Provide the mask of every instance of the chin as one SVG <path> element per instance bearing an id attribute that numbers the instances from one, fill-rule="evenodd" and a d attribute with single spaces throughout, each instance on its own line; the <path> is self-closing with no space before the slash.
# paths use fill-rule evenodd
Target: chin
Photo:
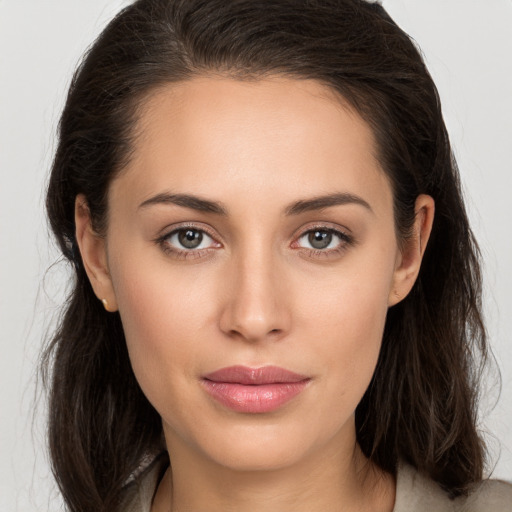
<path id="1" fill-rule="evenodd" d="M 309 451 L 303 440 L 290 438 L 285 439 L 281 436 L 265 435 L 261 433 L 254 433 L 254 440 L 245 436 L 241 438 L 230 437 L 229 443 L 217 443 L 211 447 L 206 447 L 209 458 L 217 464 L 231 470 L 241 472 L 268 471 L 278 470 L 293 466 L 298 463 L 301 459 L 306 458 Z"/>
<path id="2" fill-rule="evenodd" d="M 237 472 L 272 471 L 285 469 L 305 463 L 314 455 L 332 453 L 340 443 L 340 436 L 352 443 L 351 418 L 350 414 L 345 426 L 326 418 L 324 422 L 307 422 L 308 418 L 302 415 L 300 419 L 293 414 L 288 417 L 281 415 L 247 415 L 239 416 L 236 421 L 231 417 L 217 422 L 212 418 L 208 421 L 203 421 L 201 425 L 210 425 L 208 429 L 197 428 L 188 430 L 186 435 L 188 439 L 173 439 L 179 444 L 192 447 L 196 456 L 217 466 Z M 172 441 L 169 446 L 172 460 Z"/>

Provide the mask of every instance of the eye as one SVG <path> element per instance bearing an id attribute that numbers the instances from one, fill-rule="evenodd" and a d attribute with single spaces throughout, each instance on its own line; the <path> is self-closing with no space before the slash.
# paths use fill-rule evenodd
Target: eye
<path id="1" fill-rule="evenodd" d="M 352 243 L 352 238 L 347 234 L 337 230 L 329 228 L 315 228 L 306 232 L 297 239 L 296 246 L 298 247 L 315 251 L 326 252 L 337 251 L 341 250 L 345 246 Z"/>
<path id="2" fill-rule="evenodd" d="M 212 246 L 215 242 L 208 234 L 201 230 L 194 228 L 188 227 L 173 231 L 165 237 L 165 242 L 169 245 L 178 250 L 198 250 L 205 249 Z"/>
<path id="3" fill-rule="evenodd" d="M 195 226 L 183 225 L 170 231 L 154 240 L 163 252 L 174 259 L 197 259 L 207 257 L 211 255 L 213 250 L 222 247 L 222 244 L 217 241 L 214 236 L 209 234 L 206 229 L 201 229 Z"/>

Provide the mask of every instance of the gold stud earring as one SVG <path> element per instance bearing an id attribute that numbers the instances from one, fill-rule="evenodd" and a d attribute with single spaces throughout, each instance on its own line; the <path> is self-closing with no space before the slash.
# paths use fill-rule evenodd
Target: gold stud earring
<path id="1" fill-rule="evenodd" d="M 108 301 L 104 298 L 102 299 L 101 300 L 101 301 L 106 311 L 109 312 L 108 305 Z"/>

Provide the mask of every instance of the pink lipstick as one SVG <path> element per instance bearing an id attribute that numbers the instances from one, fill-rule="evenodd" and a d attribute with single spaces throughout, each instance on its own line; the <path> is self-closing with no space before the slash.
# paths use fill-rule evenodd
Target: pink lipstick
<path id="1" fill-rule="evenodd" d="M 262 413 L 274 411 L 299 394 L 308 384 L 311 378 L 274 366 L 267 366 L 259 368 L 251 368 L 243 366 L 233 366 L 221 369 L 204 376 L 201 382 L 209 395 L 225 406 L 237 412 L 252 413 Z"/>

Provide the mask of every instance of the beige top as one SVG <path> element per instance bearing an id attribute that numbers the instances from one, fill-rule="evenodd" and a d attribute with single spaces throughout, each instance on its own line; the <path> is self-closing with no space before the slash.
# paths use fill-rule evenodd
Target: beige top
<path id="1" fill-rule="evenodd" d="M 404 464 L 398 469 L 397 478 L 396 499 L 393 512 L 512 512 L 512 483 L 496 480 L 484 480 L 469 497 L 461 497 L 451 500 L 443 490 L 434 482 L 419 474 L 413 467 Z M 123 510 L 123 512 L 150 512 L 151 506 L 156 489 L 165 468 L 162 463 L 162 459 L 156 459 L 140 476 L 137 480 L 130 484 Z"/>

